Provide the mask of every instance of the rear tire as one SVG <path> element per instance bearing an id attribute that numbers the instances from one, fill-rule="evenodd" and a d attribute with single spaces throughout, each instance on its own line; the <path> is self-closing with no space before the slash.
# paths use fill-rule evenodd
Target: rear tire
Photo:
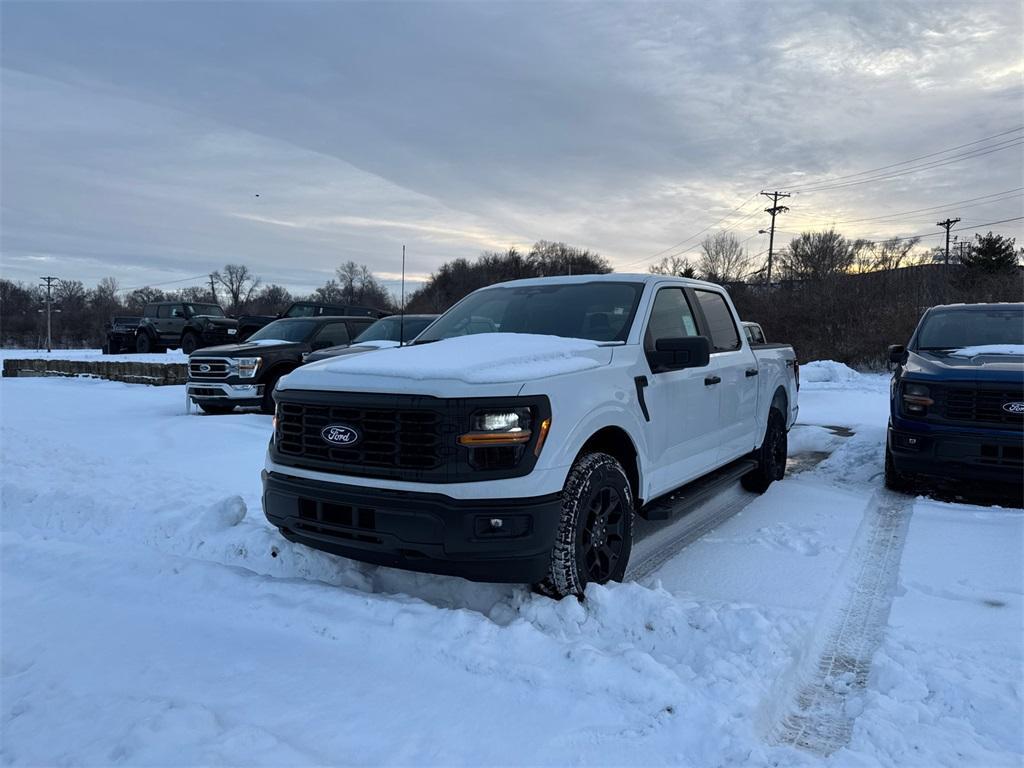
<path id="1" fill-rule="evenodd" d="M 629 480 L 621 464 L 609 454 L 595 452 L 582 455 L 570 470 L 563 492 L 561 517 L 547 575 L 535 588 L 539 593 L 558 599 L 571 595 L 582 597 L 588 583 L 604 583 L 623 579 L 631 551 L 635 505 Z"/>
<path id="2" fill-rule="evenodd" d="M 764 493 L 773 482 L 784 478 L 788 453 L 788 437 L 786 429 L 785 419 L 778 409 L 770 408 L 765 436 L 761 446 L 753 453 L 758 462 L 758 468 L 740 478 L 742 487 L 756 493 Z"/>
<path id="3" fill-rule="evenodd" d="M 198 406 L 203 412 L 212 415 L 221 415 L 233 412 L 235 407 L 230 405 L 220 405 L 199 403 Z"/>

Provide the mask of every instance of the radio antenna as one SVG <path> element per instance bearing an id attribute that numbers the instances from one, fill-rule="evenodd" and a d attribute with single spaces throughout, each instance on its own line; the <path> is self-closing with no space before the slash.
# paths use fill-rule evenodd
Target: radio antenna
<path id="1" fill-rule="evenodd" d="M 401 346 L 405 344 L 404 333 L 404 324 L 405 302 L 404 294 L 405 283 L 406 247 L 403 243 L 402 250 L 402 262 L 401 285 L 400 308 L 400 336 L 399 341 Z"/>

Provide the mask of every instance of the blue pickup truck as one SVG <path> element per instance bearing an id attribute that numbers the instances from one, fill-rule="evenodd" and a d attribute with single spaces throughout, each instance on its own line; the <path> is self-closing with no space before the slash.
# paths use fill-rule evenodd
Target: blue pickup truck
<path id="1" fill-rule="evenodd" d="M 962 304 L 931 307 L 924 313 L 908 344 L 889 346 L 889 360 L 896 365 L 891 385 L 890 412 L 885 460 L 885 483 L 892 490 L 909 490 L 918 479 L 983 482 L 1015 486 L 1019 492 L 1024 476 L 1024 304 L 995 304 Z"/>

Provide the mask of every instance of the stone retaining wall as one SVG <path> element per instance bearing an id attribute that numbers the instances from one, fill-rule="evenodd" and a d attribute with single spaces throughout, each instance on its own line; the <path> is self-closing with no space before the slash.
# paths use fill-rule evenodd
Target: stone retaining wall
<path id="1" fill-rule="evenodd" d="M 183 385 L 187 379 L 187 363 L 157 363 L 59 360 L 47 359 L 8 359 L 3 361 L 3 377 L 14 377 L 63 376 L 67 377 L 84 376 L 128 383 L 156 385 Z"/>

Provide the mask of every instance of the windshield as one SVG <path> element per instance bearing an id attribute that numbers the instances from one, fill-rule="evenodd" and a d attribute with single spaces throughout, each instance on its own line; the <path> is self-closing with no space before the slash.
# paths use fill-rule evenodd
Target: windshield
<path id="1" fill-rule="evenodd" d="M 1024 310 L 1007 308 L 987 310 L 945 310 L 930 313 L 919 331 L 916 343 L 918 350 L 940 350 L 989 345 L 1024 345 Z"/>
<path id="2" fill-rule="evenodd" d="M 321 315 L 323 313 L 320 307 L 314 304 L 295 304 L 288 309 L 284 316 L 289 318 L 312 317 Z"/>
<path id="3" fill-rule="evenodd" d="M 313 332 L 317 326 L 316 321 L 292 320 L 276 320 L 248 337 L 248 341 L 273 340 L 279 340 L 289 342 L 304 342 Z"/>
<path id="4" fill-rule="evenodd" d="M 392 341 L 399 341 L 399 335 L 401 331 L 403 337 L 401 341 L 406 342 L 417 337 L 435 318 L 434 317 L 408 316 L 404 317 L 404 329 L 402 319 L 399 315 L 379 320 L 372 324 L 355 339 L 354 343 L 385 340 Z"/>
<path id="5" fill-rule="evenodd" d="M 218 305 L 202 304 L 185 304 L 186 308 L 191 316 L 199 315 L 219 317 L 224 317 L 224 312 Z"/>
<path id="6" fill-rule="evenodd" d="M 458 336 L 495 332 L 549 335 L 598 341 L 625 341 L 643 288 L 639 283 L 594 281 L 587 283 L 555 284 L 484 289 L 472 294 L 442 316 L 416 340 L 417 344 Z"/>

